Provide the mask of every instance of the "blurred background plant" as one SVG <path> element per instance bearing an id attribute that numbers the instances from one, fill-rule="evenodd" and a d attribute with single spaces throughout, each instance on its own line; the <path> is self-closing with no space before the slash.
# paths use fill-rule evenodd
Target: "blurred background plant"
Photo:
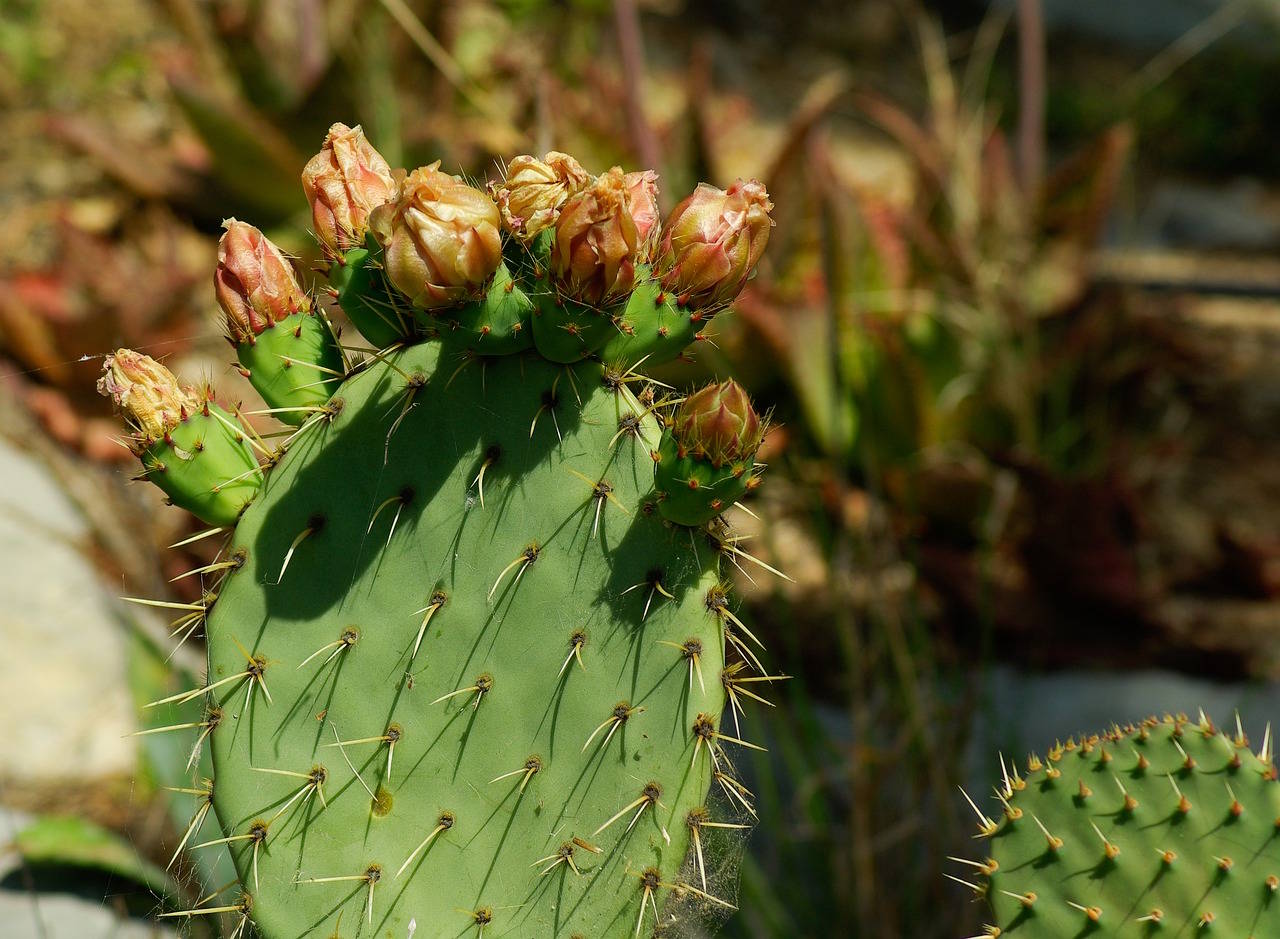
<path id="1" fill-rule="evenodd" d="M 130 466 L 92 388 L 104 351 L 130 344 L 252 401 L 218 336 L 209 281 L 222 218 L 258 219 L 279 244 L 304 253 L 308 218 L 297 175 L 333 120 L 359 123 L 394 166 L 440 160 L 482 179 L 513 153 L 570 150 L 589 168 L 656 166 L 668 209 L 698 180 L 756 176 L 770 188 L 779 221 L 760 275 L 693 362 L 671 366 L 671 378 L 738 375 L 780 419 L 765 445 L 771 476 L 753 510 L 736 518 L 757 556 L 791 575 L 783 582 L 744 562 L 747 610 L 787 680 L 743 716 L 772 748 L 745 767 L 762 814 L 748 847 L 723 845 L 724 864 L 742 863 L 741 909 L 724 928 L 731 937 L 972 936 L 982 911 L 941 874 L 945 856 L 963 851 L 970 824 L 954 787 L 990 766 L 974 754 L 1078 730 L 1072 705 L 1126 705 L 1152 667 L 1173 708 L 1194 709 L 1192 675 L 1224 680 L 1223 701 L 1273 693 L 1279 672 L 1280 366 L 1280 166 L 1267 134 L 1280 114 L 1278 19 L 1265 2 L 1165 0 L 1106 5 L 1053 0 L 924 4 L 895 0 L 780 5 L 757 0 L 82 0 L 12 0 L 0 9 L 0 435 L 4 665 L 0 670 L 0 716 L 13 731 L 0 753 L 0 919 L 25 935 L 148 935 L 144 917 L 205 896 L 231 878 L 215 848 L 173 853 L 217 834 L 192 828 L 202 770 L 180 771 L 200 730 L 128 738 L 135 730 L 200 720 L 179 710 L 137 717 L 136 704 L 175 689 L 164 621 L 115 601 L 118 594 L 198 600 L 202 583 L 170 579 L 208 556 L 189 521 L 124 480 Z M 189 682 L 202 664 L 194 642 L 174 657 Z M 210 916 L 193 929 L 235 928 Z"/>

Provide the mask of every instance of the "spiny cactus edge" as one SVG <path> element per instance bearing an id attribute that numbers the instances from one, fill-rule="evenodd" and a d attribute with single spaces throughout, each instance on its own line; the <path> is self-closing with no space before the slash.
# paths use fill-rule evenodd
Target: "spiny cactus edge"
<path id="1" fill-rule="evenodd" d="M 1269 725 L 1259 753 L 1253 753 L 1238 720 L 1230 736 L 1201 713 L 1199 721 L 1168 715 L 1055 744 L 1043 758 L 1032 754 L 1023 771 L 1007 763 L 995 792 L 998 822 L 969 800 L 979 819 L 978 838 L 987 848 L 977 859 L 953 858 L 964 870 L 955 878 L 989 902 L 994 920 L 977 939 L 1073 939 L 1079 937 L 1126 939 L 1183 936 L 1259 939 L 1280 934 L 1280 794 Z"/>

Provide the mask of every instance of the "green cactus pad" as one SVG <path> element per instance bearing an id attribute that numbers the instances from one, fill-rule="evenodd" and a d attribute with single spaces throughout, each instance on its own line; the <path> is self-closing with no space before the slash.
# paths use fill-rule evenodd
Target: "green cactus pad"
<path id="1" fill-rule="evenodd" d="M 504 240 L 503 251 L 504 263 L 522 283 L 532 283 L 544 277 L 549 269 L 551 249 L 554 243 L 554 229 L 548 229 L 540 232 L 528 242 L 510 235 Z"/>
<path id="2" fill-rule="evenodd" d="M 716 469 L 708 459 L 689 453 L 682 456 L 677 443 L 670 433 L 665 433 L 657 453 L 656 476 L 660 502 L 659 506 L 663 516 L 679 524 L 692 526 L 704 524 L 745 495 L 750 487 L 753 476 L 753 466 L 750 460 L 728 463 Z"/>
<path id="3" fill-rule="evenodd" d="M 237 346 L 237 355 L 242 366 L 248 370 L 251 383 L 270 407 L 282 409 L 276 416 L 284 423 L 299 425 L 305 421 L 308 408 L 324 405 L 341 379 L 345 364 L 326 320 L 310 312 L 298 312 L 268 327 L 254 337 L 254 341 Z"/>
<path id="4" fill-rule="evenodd" d="M 667 524 L 655 510 L 651 452 L 660 427 L 624 384 L 605 382 L 600 362 L 558 367 L 528 353 L 458 365 L 432 343 L 385 355 L 336 391 L 335 416 L 304 430 L 237 527 L 229 551 L 243 551 L 247 561 L 226 578 L 208 622 L 211 695 L 224 717 L 211 738 L 215 769 L 214 804 L 261 931 L 268 937 L 405 935 L 412 920 L 430 936 L 509 936 L 608 939 L 653 933 L 657 908 L 665 923 L 725 908 L 723 884 L 696 861 L 690 838 L 710 800 L 714 819 L 730 817 L 713 795 L 713 767 L 732 773 L 718 729 L 725 700 L 720 556 L 706 539 Z"/>
<path id="5" fill-rule="evenodd" d="M 331 267 L 329 274 L 330 286 L 336 291 L 339 304 L 363 337 L 378 348 L 384 348 L 412 336 L 414 330 L 412 318 L 406 309 L 401 309 L 402 299 L 397 301 L 397 295 L 389 289 L 381 264 L 382 250 L 371 234 L 365 246 L 351 249 Z"/>
<path id="6" fill-rule="evenodd" d="M 505 264 L 499 267 L 489 285 L 483 300 L 467 304 L 456 310 L 450 310 L 433 319 L 432 323 L 448 340 L 452 347 L 467 349 L 479 355 L 504 355 L 530 348 L 533 342 L 530 321 L 533 304 L 514 280 L 510 271 Z"/>
<path id="7" fill-rule="evenodd" d="M 642 269 L 637 272 L 637 284 L 617 323 L 617 331 L 599 351 L 599 355 L 605 362 L 628 368 L 642 361 L 648 366 L 669 362 L 679 357 L 695 338 L 703 322 L 699 316 L 678 308 L 670 295 L 665 293 L 657 281 L 647 279 L 650 271 Z"/>
<path id="8" fill-rule="evenodd" d="M 1219 936 L 1246 939 L 1280 935 L 1280 791 L 1267 737 L 1261 759 L 1251 752 L 1242 733 L 1227 737 L 1206 720 L 1168 717 L 1054 746 L 1043 760 L 1033 757 L 1024 776 L 1011 769 L 1000 783 L 1001 822 L 983 821 L 988 856 L 974 861 L 960 877 L 978 886 L 989 898 L 995 918 L 988 935 L 1035 939 Z"/>
<path id="9" fill-rule="evenodd" d="M 534 343 L 539 353 L 552 362 L 569 363 L 580 361 L 602 347 L 618 331 L 612 320 L 605 312 L 560 295 L 554 287 L 544 280 L 534 297 L 535 307 L 532 319 Z"/>
<path id="10" fill-rule="evenodd" d="M 233 525 L 245 505 L 255 497 L 263 478 L 256 457 L 234 418 L 215 404 L 208 402 L 204 409 L 187 415 L 169 433 L 165 439 L 156 440 L 140 454 L 145 477 L 163 490 L 174 504 L 186 509 L 211 525 Z"/>

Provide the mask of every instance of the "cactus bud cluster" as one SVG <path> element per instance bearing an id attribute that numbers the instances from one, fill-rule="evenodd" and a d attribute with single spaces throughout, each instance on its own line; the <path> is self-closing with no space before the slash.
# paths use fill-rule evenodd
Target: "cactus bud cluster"
<path id="1" fill-rule="evenodd" d="M 701 184 L 662 224 L 657 172 L 610 169 L 594 177 L 567 153 L 521 154 L 507 162 L 502 178 L 482 190 L 434 165 L 394 173 L 357 128 L 336 123 L 303 175 L 317 233 L 332 259 L 328 280 L 340 306 L 365 337 L 379 348 L 445 334 L 471 353 L 498 354 L 536 346 L 545 357 L 568 364 L 593 354 L 612 362 L 666 361 L 679 355 L 711 316 L 737 296 L 759 260 L 769 236 L 771 203 L 763 186 L 754 181 L 737 180 L 727 191 Z M 541 282 L 539 289 L 528 290 L 530 278 Z"/>
<path id="2" fill-rule="evenodd" d="M 491 198 L 482 191 L 465 183 L 460 177 L 441 172 L 439 162 L 414 170 L 400 181 L 393 200 L 374 210 L 369 223 L 384 251 L 386 272 L 392 284 L 416 306 L 428 310 L 453 306 L 472 296 L 486 283 L 502 261 L 499 210 Z"/>
<path id="3" fill-rule="evenodd" d="M 329 254 L 336 256 L 363 244 L 368 228 L 369 215 L 374 209 L 390 200 L 394 193 L 395 181 L 388 163 L 366 139 L 360 126 L 351 128 L 341 122 L 330 127 L 322 149 L 306 165 L 302 174 L 303 187 L 311 207 L 315 235 Z"/>

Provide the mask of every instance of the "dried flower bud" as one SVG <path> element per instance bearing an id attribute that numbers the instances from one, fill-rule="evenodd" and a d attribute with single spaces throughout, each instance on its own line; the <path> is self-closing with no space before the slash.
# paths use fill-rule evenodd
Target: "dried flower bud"
<path id="1" fill-rule="evenodd" d="M 726 463 L 752 458 L 763 439 L 764 426 L 743 389 L 733 379 L 723 383 L 708 385 L 686 398 L 675 415 L 672 432 L 682 452 L 707 457 L 717 469 Z"/>
<path id="2" fill-rule="evenodd" d="M 766 246 L 772 224 L 769 213 L 773 207 L 764 186 L 754 180 L 746 181 L 739 179 L 726 191 L 700 183 L 693 193 L 678 205 L 668 219 L 663 233 L 659 264 L 664 288 L 674 293 L 691 306 L 705 308 L 730 302 L 740 293 Z"/>
<path id="3" fill-rule="evenodd" d="M 279 249 L 256 227 L 232 218 L 223 222 L 225 231 L 219 243 L 218 262 L 214 277 L 215 293 L 225 315 L 227 332 L 234 345 L 250 342 L 266 328 L 292 314 L 311 308 L 311 301 L 299 283 L 291 265 Z"/>
<path id="4" fill-rule="evenodd" d="M 619 167 L 614 167 L 565 203 L 556 225 L 556 238 L 551 260 L 552 268 L 561 285 L 570 296 L 584 303 L 596 305 L 608 302 L 629 292 L 634 284 L 636 263 L 639 259 L 641 244 L 638 231 L 629 209 L 630 198 L 625 176 Z"/>
<path id="5" fill-rule="evenodd" d="M 182 387 L 171 371 L 153 359 L 129 349 L 120 349 L 105 358 L 104 373 L 97 383 L 97 391 L 112 400 L 118 410 L 124 413 L 146 439 L 158 439 L 174 429 L 188 415 L 201 407 L 202 401 L 192 389 Z"/>
<path id="6" fill-rule="evenodd" d="M 626 174 L 624 178 L 628 193 L 628 209 L 635 224 L 640 245 L 638 260 L 647 263 L 651 260 L 661 232 L 658 199 L 658 174 L 650 169 Z"/>
<path id="7" fill-rule="evenodd" d="M 561 208 L 566 200 L 589 184 L 590 177 L 572 156 L 552 150 L 541 161 L 530 155 L 517 156 L 508 163 L 503 183 L 493 187 L 493 194 L 508 230 L 526 241 L 555 224 Z"/>
<path id="8" fill-rule="evenodd" d="M 303 187 L 311 207 L 315 234 L 330 253 L 339 254 L 364 243 L 370 211 L 391 199 L 396 186 L 390 167 L 380 153 L 367 141 L 360 126 L 353 128 L 336 122 L 330 127 L 322 149 L 306 165 L 302 173 Z"/>
<path id="9" fill-rule="evenodd" d="M 454 305 L 474 293 L 487 282 L 501 262 L 500 216 L 496 205 L 484 192 L 468 185 L 458 177 L 441 172 L 438 163 L 417 169 L 401 180 L 394 199 L 373 211 L 369 225 L 384 249 L 386 273 L 394 285 L 415 304 L 428 310 Z"/>

